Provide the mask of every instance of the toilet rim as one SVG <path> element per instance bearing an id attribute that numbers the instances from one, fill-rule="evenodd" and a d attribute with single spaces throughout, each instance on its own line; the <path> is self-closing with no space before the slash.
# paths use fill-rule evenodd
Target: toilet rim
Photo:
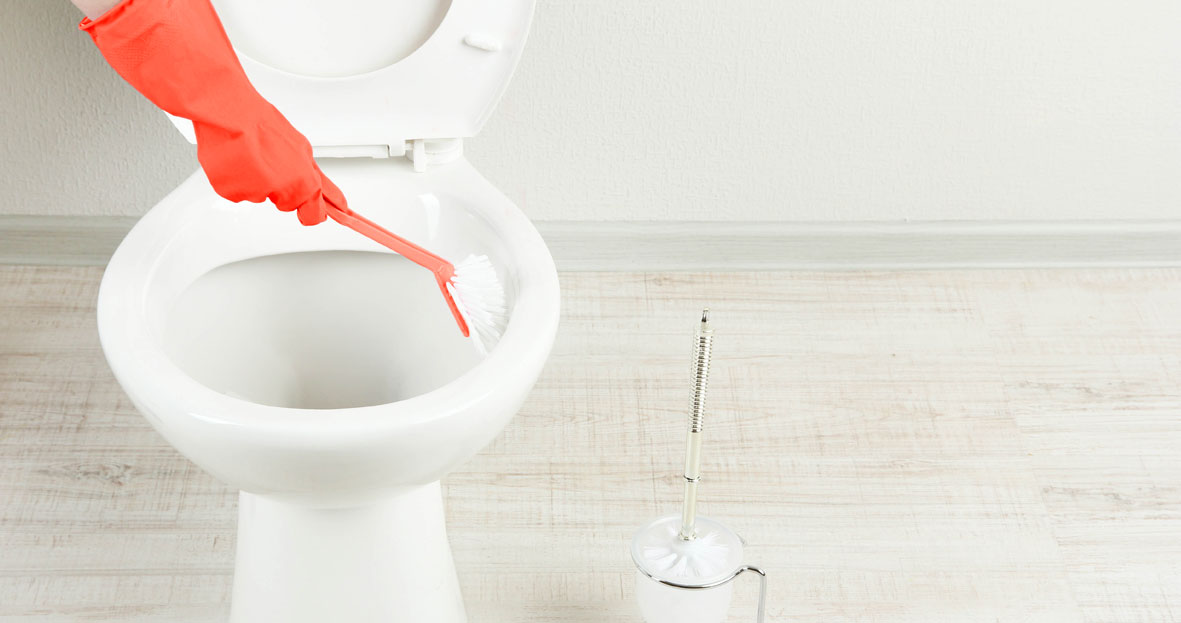
<path id="1" fill-rule="evenodd" d="M 499 207 L 476 202 L 468 208 L 481 214 L 509 252 L 516 275 L 516 301 L 503 337 L 489 355 L 459 377 L 434 390 L 396 402 L 338 409 L 311 409 L 269 406 L 225 395 L 196 381 L 173 362 L 149 328 L 146 289 L 155 275 L 156 264 L 165 257 L 171 244 L 184 233 L 184 221 L 172 213 L 184 209 L 183 201 L 169 197 L 148 212 L 130 232 L 113 255 L 102 280 L 97 303 L 99 337 L 111 368 L 135 404 L 154 418 L 170 420 L 181 418 L 198 425 L 233 427 L 239 433 L 254 432 L 304 438 L 321 444 L 326 438 L 355 437 L 359 439 L 441 421 L 470 412 L 475 405 L 498 398 L 516 400 L 533 384 L 549 353 L 557 329 L 559 301 L 557 274 L 550 252 L 530 221 L 506 198 Z M 189 182 L 205 182 L 199 171 Z"/>

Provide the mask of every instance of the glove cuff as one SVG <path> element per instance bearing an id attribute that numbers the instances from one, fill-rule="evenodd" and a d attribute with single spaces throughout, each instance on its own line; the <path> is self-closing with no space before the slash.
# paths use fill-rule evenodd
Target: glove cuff
<path id="1" fill-rule="evenodd" d="M 149 24 L 159 21 L 159 12 L 161 8 L 167 11 L 167 7 L 161 7 L 166 4 L 165 0 L 123 0 L 96 19 L 84 18 L 79 24 L 79 30 L 86 32 L 92 37 L 96 36 L 95 28 L 102 28 L 118 19 L 122 27 L 124 22 L 133 21 L 143 24 Z M 136 29 L 137 24 L 128 24 L 131 28 Z"/>

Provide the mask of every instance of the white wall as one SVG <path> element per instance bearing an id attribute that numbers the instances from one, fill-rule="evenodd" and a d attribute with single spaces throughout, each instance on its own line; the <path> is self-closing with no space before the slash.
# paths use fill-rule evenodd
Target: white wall
<path id="1" fill-rule="evenodd" d="M 539 0 L 533 33 L 515 81 L 484 133 L 467 144 L 471 160 L 537 219 L 873 221 L 962 219 L 1017 220 L 1178 218 L 1181 204 L 1181 3 L 1176 0 L 1109 1 L 939 0 L 714 0 Z M 0 160 L 6 195 L 0 214 L 140 214 L 196 167 L 192 150 L 149 105 L 121 84 L 74 26 L 78 16 L 66 0 L 3 0 L 0 30 Z"/>

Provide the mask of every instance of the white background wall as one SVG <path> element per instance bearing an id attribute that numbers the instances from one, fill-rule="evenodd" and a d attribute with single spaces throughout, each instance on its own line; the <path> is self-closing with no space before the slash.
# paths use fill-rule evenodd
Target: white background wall
<path id="1" fill-rule="evenodd" d="M 467 144 L 471 160 L 536 219 L 651 220 L 771 220 L 804 221 L 1153 219 L 1178 218 L 1181 205 L 1181 3 L 1176 0 L 1107 1 L 943 0 L 712 0 L 539 0 L 531 39 L 515 81 L 485 132 Z M 140 214 L 197 167 L 192 149 L 151 106 L 122 84 L 75 26 L 78 16 L 67 0 L 0 0 L 0 156 L 4 193 L 0 214 Z"/>

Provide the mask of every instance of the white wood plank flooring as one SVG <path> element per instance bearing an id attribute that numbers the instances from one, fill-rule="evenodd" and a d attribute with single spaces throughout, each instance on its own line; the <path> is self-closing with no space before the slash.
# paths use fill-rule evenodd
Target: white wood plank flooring
<path id="1" fill-rule="evenodd" d="M 549 366 L 520 414 L 497 440 L 445 482 L 452 542 L 472 622 L 637 622 L 626 543 L 638 524 L 677 507 L 689 336 L 697 309 L 709 304 L 717 330 L 714 380 L 706 449 L 703 512 L 732 524 L 749 542 L 750 557 L 770 571 L 769 621 L 1104 622 L 1177 621 L 1181 607 L 1181 269 L 726 273 L 571 273 L 563 275 L 563 326 Z M 233 556 L 236 495 L 173 452 L 126 400 L 105 366 L 93 324 L 99 268 L 0 266 L 0 621 L 218 621 L 227 613 Z M 739 588 L 731 621 L 752 621 L 755 581 Z"/>

